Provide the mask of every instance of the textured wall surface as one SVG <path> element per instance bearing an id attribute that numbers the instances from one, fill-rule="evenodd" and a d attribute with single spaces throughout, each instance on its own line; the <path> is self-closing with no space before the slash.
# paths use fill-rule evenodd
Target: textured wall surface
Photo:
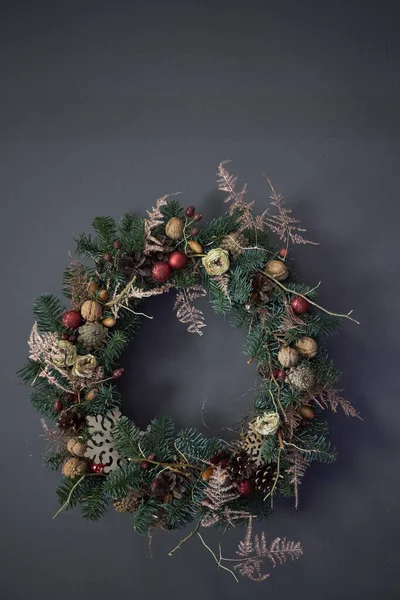
<path id="1" fill-rule="evenodd" d="M 399 598 L 399 436 L 398 355 L 400 286 L 398 282 L 400 46 L 398 2 L 372 1 L 323 2 L 319 0 L 241 1 L 172 0 L 61 2 L 3 2 L 1 6 L 0 184 L 2 213 L 2 415 L 0 421 L 1 510 L 0 595 L 5 600 L 45 599 L 72 600 L 127 598 L 191 600 L 254 597 L 344 600 Z M 171 559 L 167 555 L 182 533 L 155 535 L 150 559 L 147 540 L 134 535 L 129 520 L 110 511 L 99 524 L 84 523 L 78 512 L 64 513 L 53 521 L 57 475 L 44 469 L 41 457 L 44 445 L 39 419 L 29 404 L 29 389 L 18 384 L 14 373 L 25 361 L 33 300 L 42 292 L 61 293 L 61 274 L 77 233 L 88 230 L 95 214 L 118 215 L 132 208 L 142 212 L 164 193 L 181 189 L 186 203 L 195 203 L 208 220 L 221 212 L 221 198 L 214 192 L 217 162 L 229 156 L 234 172 L 250 185 L 250 194 L 264 207 L 268 192 L 261 175 L 266 172 L 322 246 L 294 249 L 295 266 L 308 283 L 322 281 L 320 303 L 339 311 L 354 309 L 362 325 L 344 323 L 343 332 L 329 343 L 332 356 L 343 371 L 343 388 L 363 415 L 364 422 L 332 416 L 332 438 L 341 453 L 336 465 L 312 468 L 302 487 L 300 509 L 295 513 L 290 503 L 278 503 L 266 532 L 303 541 L 304 559 L 278 570 L 266 584 L 236 583 L 225 572 L 217 572 L 211 557 L 195 539 Z M 242 355 L 243 332 L 234 330 L 204 304 L 209 325 L 203 338 L 190 337 L 172 315 L 172 297 L 147 302 L 146 311 L 152 314 L 125 357 L 124 411 L 142 424 L 163 410 L 182 424 L 201 426 L 201 405 L 206 402 L 205 418 L 212 430 L 237 421 L 251 403 L 256 374 Z M 224 555 L 233 555 L 239 530 L 223 536 Z M 209 531 L 206 539 L 215 546 L 220 536 Z"/>

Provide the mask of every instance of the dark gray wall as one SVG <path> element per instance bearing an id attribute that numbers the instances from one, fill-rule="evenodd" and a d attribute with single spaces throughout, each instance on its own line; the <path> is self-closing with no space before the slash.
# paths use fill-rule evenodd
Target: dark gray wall
<path id="1" fill-rule="evenodd" d="M 108 1 L 88 2 L 3 2 L 1 9 L 1 95 L 2 329 L 1 506 L 0 595 L 6 600 L 44 599 L 173 598 L 178 600 L 228 597 L 236 600 L 252 594 L 254 598 L 394 599 L 400 596 L 398 546 L 399 465 L 398 326 L 400 292 L 398 278 L 399 164 L 399 106 L 400 60 L 398 2 L 297 0 L 263 1 Z M 312 469 L 303 485 L 300 509 L 296 514 L 290 504 L 279 503 L 266 529 L 270 537 L 280 535 L 302 540 L 306 556 L 299 562 L 276 571 L 266 584 L 234 583 L 226 573 L 218 573 L 209 554 L 194 540 L 172 559 L 166 555 L 182 534 L 156 534 L 151 561 L 146 540 L 133 534 L 128 519 L 111 512 L 98 524 L 86 524 L 76 511 L 51 519 L 57 508 L 54 492 L 59 476 L 45 470 L 41 462 L 43 443 L 39 419 L 29 404 L 29 389 L 17 384 L 14 372 L 25 362 L 33 299 L 44 291 L 60 293 L 61 274 L 78 231 L 87 230 L 95 214 L 119 215 L 127 210 L 145 211 L 159 195 L 178 189 L 210 219 L 223 209 L 214 191 L 217 162 L 227 157 L 262 209 L 268 193 L 261 174 L 266 172 L 308 226 L 310 235 L 322 243 L 319 248 L 301 247 L 294 252 L 296 267 L 308 282 L 322 281 L 320 302 L 341 312 L 353 307 L 362 325 L 344 324 L 343 333 L 330 343 L 332 354 L 342 371 L 347 395 L 363 413 L 364 423 L 341 416 L 332 419 L 332 437 L 341 454 L 336 465 Z M 256 375 L 242 355 L 243 332 L 233 330 L 205 306 L 209 325 L 202 340 L 187 334 L 171 313 L 172 298 L 161 298 L 145 306 L 155 319 L 146 322 L 125 360 L 125 411 L 142 424 L 163 410 L 182 425 L 201 425 L 200 406 L 206 400 L 206 419 L 213 430 L 237 420 L 249 407 Z M 224 555 L 232 555 L 239 531 L 223 536 Z M 215 545 L 219 536 L 209 531 L 207 540 Z"/>

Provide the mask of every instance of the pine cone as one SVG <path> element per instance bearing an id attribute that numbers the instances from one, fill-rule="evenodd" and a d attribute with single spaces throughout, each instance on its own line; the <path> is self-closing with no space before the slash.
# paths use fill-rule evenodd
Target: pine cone
<path id="1" fill-rule="evenodd" d="M 261 493 L 264 494 L 271 490 L 275 480 L 276 476 L 276 469 L 272 465 L 268 465 L 264 464 L 259 467 L 256 472 L 254 481 L 255 489 Z"/>
<path id="2" fill-rule="evenodd" d="M 156 477 L 157 486 L 152 487 L 152 496 L 159 501 L 165 504 L 171 504 L 173 500 L 181 498 L 185 490 L 184 479 L 179 474 L 169 471 L 165 471 Z"/>
<path id="3" fill-rule="evenodd" d="M 247 238 L 240 233 L 235 232 L 228 235 L 223 238 L 221 242 L 219 247 L 229 252 L 235 261 L 241 254 L 244 247 L 248 246 L 249 242 Z"/>
<path id="4" fill-rule="evenodd" d="M 136 511 L 142 502 L 143 498 L 139 492 L 135 492 L 134 490 L 130 490 L 124 498 L 114 501 L 113 505 L 115 510 L 120 513 L 132 513 Z"/>
<path id="5" fill-rule="evenodd" d="M 260 306 L 266 303 L 270 300 L 270 292 L 273 288 L 273 282 L 267 277 L 263 273 L 258 273 L 253 277 L 252 284 L 252 292 L 249 299 L 249 303 L 256 306 Z"/>
<path id="6" fill-rule="evenodd" d="M 84 426 L 85 422 L 85 418 L 79 413 L 75 407 L 73 407 L 66 410 L 62 411 L 57 421 L 57 426 L 63 431 L 68 433 L 72 435 L 78 432 Z"/>
<path id="7" fill-rule="evenodd" d="M 78 341 L 84 348 L 88 352 L 99 349 L 105 345 L 106 339 L 108 335 L 108 330 L 100 323 L 96 322 L 94 323 L 88 322 L 84 325 L 78 328 L 78 333 L 79 331 Z"/>
<path id="8" fill-rule="evenodd" d="M 118 266 L 119 271 L 125 275 L 126 277 L 130 279 L 136 276 L 136 280 L 138 284 L 147 283 L 154 283 L 151 270 L 154 262 L 167 262 L 171 248 L 164 246 L 160 247 L 160 251 L 153 253 L 149 256 L 147 256 L 141 252 L 137 252 L 132 254 L 125 254 L 119 259 Z"/>
<path id="9" fill-rule="evenodd" d="M 242 481 L 246 479 L 250 479 L 254 475 L 255 465 L 248 453 L 244 450 L 240 450 L 231 457 L 228 465 L 227 469 L 233 481 Z"/>
<path id="10" fill-rule="evenodd" d="M 313 371 L 307 363 L 303 363 L 298 366 L 290 368 L 287 375 L 287 379 L 295 388 L 299 390 L 304 391 L 311 389 L 314 385 L 315 381 L 315 377 Z"/>

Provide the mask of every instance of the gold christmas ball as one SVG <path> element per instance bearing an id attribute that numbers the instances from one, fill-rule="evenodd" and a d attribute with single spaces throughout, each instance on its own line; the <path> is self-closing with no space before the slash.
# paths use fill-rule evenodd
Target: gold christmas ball
<path id="1" fill-rule="evenodd" d="M 302 417 L 306 419 L 311 420 L 315 417 L 314 412 L 312 408 L 308 406 L 301 406 L 299 409 L 299 413 Z"/>
<path id="2" fill-rule="evenodd" d="M 277 260 L 271 260 L 267 262 L 264 268 L 264 272 L 271 277 L 279 281 L 284 281 L 288 276 L 289 272 L 287 267 L 283 261 Z"/>
<path id="3" fill-rule="evenodd" d="M 200 243 L 194 240 L 190 240 L 187 245 L 189 249 L 193 252 L 197 254 L 199 254 L 203 253 L 203 248 Z"/>
<path id="4" fill-rule="evenodd" d="M 99 298 L 102 302 L 107 302 L 109 299 L 109 294 L 108 290 L 104 289 L 101 289 L 98 294 Z"/>
<path id="5" fill-rule="evenodd" d="M 116 322 L 116 320 L 112 317 L 107 317 L 102 320 L 102 324 L 104 327 L 111 328 L 115 326 Z"/>
<path id="6" fill-rule="evenodd" d="M 202 472 L 201 477 L 203 481 L 208 482 L 213 474 L 213 467 L 211 466 L 209 466 Z"/>
<path id="7" fill-rule="evenodd" d="M 312 358 L 316 356 L 318 350 L 318 346 L 316 341 L 312 338 L 308 337 L 303 337 L 296 343 L 295 347 L 302 357 L 307 358 Z"/>
<path id="8" fill-rule="evenodd" d="M 62 474 L 67 477 L 73 479 L 84 474 L 87 469 L 87 465 L 86 461 L 82 460 L 79 458 L 70 458 L 63 464 L 62 469 Z"/>
<path id="9" fill-rule="evenodd" d="M 172 217 L 166 224 L 165 229 L 166 235 L 171 239 L 177 240 L 181 238 L 183 234 L 184 228 L 184 223 L 180 218 L 176 217 Z"/>
<path id="10" fill-rule="evenodd" d="M 72 438 L 68 440 L 67 444 L 67 448 L 68 452 L 69 452 L 76 457 L 83 457 L 85 453 L 86 449 L 86 445 L 83 442 L 76 438 Z"/>
<path id="11" fill-rule="evenodd" d="M 97 388 L 93 388 L 86 394 L 85 399 L 85 400 L 90 401 L 94 401 L 97 396 L 99 391 Z"/>
<path id="12" fill-rule="evenodd" d="M 283 346 L 278 353 L 278 360 L 284 368 L 292 367 L 297 365 L 299 358 L 299 354 L 296 349 L 287 346 Z"/>
<path id="13" fill-rule="evenodd" d="M 81 314 L 83 318 L 87 321 L 94 322 L 100 320 L 102 315 L 102 305 L 97 302 L 92 300 L 88 300 L 84 302 L 81 308 Z"/>
<path id="14" fill-rule="evenodd" d="M 98 284 L 95 280 L 91 280 L 88 286 L 88 292 L 93 293 L 97 292 L 98 288 L 99 290 L 99 286 Z"/>

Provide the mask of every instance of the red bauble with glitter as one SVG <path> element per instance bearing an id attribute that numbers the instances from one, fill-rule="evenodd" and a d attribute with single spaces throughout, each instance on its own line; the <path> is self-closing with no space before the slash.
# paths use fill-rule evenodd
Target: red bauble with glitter
<path id="1" fill-rule="evenodd" d="M 298 315 L 303 314 L 308 312 L 310 307 L 310 304 L 307 299 L 304 298 L 300 296 L 296 296 L 291 299 L 290 304 L 291 307 L 294 313 Z"/>
<path id="2" fill-rule="evenodd" d="M 249 480 L 244 480 L 240 482 L 239 493 L 241 497 L 248 497 L 252 495 L 254 491 L 254 487 L 253 483 Z"/>
<path id="3" fill-rule="evenodd" d="M 72 329 L 77 329 L 82 323 L 82 318 L 81 313 L 75 310 L 70 310 L 66 312 L 65 312 L 62 317 L 62 323 L 65 328 Z"/>
<path id="4" fill-rule="evenodd" d="M 177 250 L 172 252 L 169 256 L 168 261 L 168 265 L 174 270 L 180 270 L 184 269 L 187 265 L 188 261 L 188 257 L 184 252 Z"/>
<path id="5" fill-rule="evenodd" d="M 91 461 L 90 466 L 91 471 L 97 474 L 102 474 L 106 465 L 99 463 L 92 462 Z"/>
<path id="6" fill-rule="evenodd" d="M 152 268 L 152 279 L 158 283 L 163 283 L 167 281 L 171 275 L 171 270 L 170 266 L 166 263 L 161 261 L 155 263 Z"/>

